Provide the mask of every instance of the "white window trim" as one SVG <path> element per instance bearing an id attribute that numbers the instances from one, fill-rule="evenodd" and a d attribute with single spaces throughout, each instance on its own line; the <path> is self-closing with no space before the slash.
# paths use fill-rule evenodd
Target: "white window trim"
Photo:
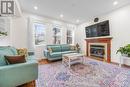
<path id="1" fill-rule="evenodd" d="M 68 27 L 67 30 L 71 30 L 72 31 L 72 36 L 71 37 L 72 37 L 72 43 L 70 45 L 74 45 L 74 40 L 75 40 L 75 27 L 71 25 L 68 25 Z M 67 41 L 67 38 L 68 36 L 66 35 L 66 41 Z M 66 42 L 68 44 L 68 43 Z M 67 33 L 66 33 L 67 34 Z"/>
<path id="2" fill-rule="evenodd" d="M 60 44 L 62 44 L 62 34 L 63 36 L 62 31 L 62 27 L 63 29 L 62 25 L 57 24 L 53 24 L 53 28 L 51 29 L 56 28 L 60 29 Z M 54 39 L 54 31 L 53 34 L 52 38 Z M 54 44 L 57 44 L 55 43 L 54 42 L 53 40 L 53 43 Z M 52 29 L 52 31 L 53 31 L 53 30 Z"/>

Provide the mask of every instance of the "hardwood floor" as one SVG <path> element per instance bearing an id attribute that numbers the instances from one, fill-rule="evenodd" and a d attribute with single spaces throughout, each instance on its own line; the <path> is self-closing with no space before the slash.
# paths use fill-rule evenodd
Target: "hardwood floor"
<path id="1" fill-rule="evenodd" d="M 34 81 L 27 83 L 20 86 L 16 86 L 19 87 L 36 87 L 36 85 L 35 81 Z"/>
<path id="2" fill-rule="evenodd" d="M 48 64 L 53 62 L 46 60 L 48 59 L 43 59 L 39 60 L 39 65 Z"/>
<path id="3" fill-rule="evenodd" d="M 47 64 L 52 63 L 57 61 L 61 61 L 61 59 L 59 60 L 49 61 L 46 59 L 42 59 L 40 60 L 39 61 L 39 65 Z"/>

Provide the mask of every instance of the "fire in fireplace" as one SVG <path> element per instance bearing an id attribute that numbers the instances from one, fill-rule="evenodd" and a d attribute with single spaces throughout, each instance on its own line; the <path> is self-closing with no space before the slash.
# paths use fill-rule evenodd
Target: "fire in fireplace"
<path id="1" fill-rule="evenodd" d="M 90 56 L 101 58 L 105 58 L 105 46 L 101 45 L 90 45 Z"/>

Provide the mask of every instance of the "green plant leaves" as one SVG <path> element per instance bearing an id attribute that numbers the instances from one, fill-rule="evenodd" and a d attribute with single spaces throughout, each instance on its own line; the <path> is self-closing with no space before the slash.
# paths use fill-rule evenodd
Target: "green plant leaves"
<path id="1" fill-rule="evenodd" d="M 4 36 L 2 35 L 7 36 L 7 32 L 1 32 L 0 30 L 0 36 Z"/>
<path id="2" fill-rule="evenodd" d="M 129 57 L 130 55 L 130 44 L 127 45 L 123 47 L 120 47 L 117 51 L 116 53 L 127 54 Z"/>

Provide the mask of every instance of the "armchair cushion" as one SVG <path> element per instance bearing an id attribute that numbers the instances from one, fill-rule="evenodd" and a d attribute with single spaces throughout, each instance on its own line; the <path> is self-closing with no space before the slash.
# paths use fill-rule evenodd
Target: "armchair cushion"
<path id="1" fill-rule="evenodd" d="M 2 66 L 6 65 L 6 62 L 4 58 L 4 55 L 0 55 L 0 66 Z"/>
<path id="2" fill-rule="evenodd" d="M 33 80 L 37 79 L 38 75 L 38 63 L 35 61 L 27 61 L 26 63 L 16 64 L 5 66 L 0 67 L 0 87 L 15 87 L 19 85 L 24 84 Z"/>
<path id="3" fill-rule="evenodd" d="M 9 56 L 13 56 L 18 55 L 17 52 L 17 50 L 15 48 L 7 46 L 3 47 L 0 46 L 0 87 L 15 87 L 19 85 L 21 85 L 26 83 L 37 79 L 38 75 L 38 63 L 36 61 L 32 60 L 33 56 L 29 56 L 29 59 L 26 60 L 28 61 L 24 63 L 14 64 L 7 65 L 5 59 L 4 55 L 5 57 L 5 55 Z"/>
<path id="4" fill-rule="evenodd" d="M 11 47 L 9 45 L 9 49 L 12 51 L 13 55 L 18 55 L 18 53 L 16 49 L 17 48 Z"/>
<path id="5" fill-rule="evenodd" d="M 9 47 L 0 47 L 0 66 L 2 66 L 6 65 L 5 57 L 3 56 L 7 55 L 11 55 L 9 56 L 16 54 L 13 49 L 9 50 L 11 48 Z"/>

